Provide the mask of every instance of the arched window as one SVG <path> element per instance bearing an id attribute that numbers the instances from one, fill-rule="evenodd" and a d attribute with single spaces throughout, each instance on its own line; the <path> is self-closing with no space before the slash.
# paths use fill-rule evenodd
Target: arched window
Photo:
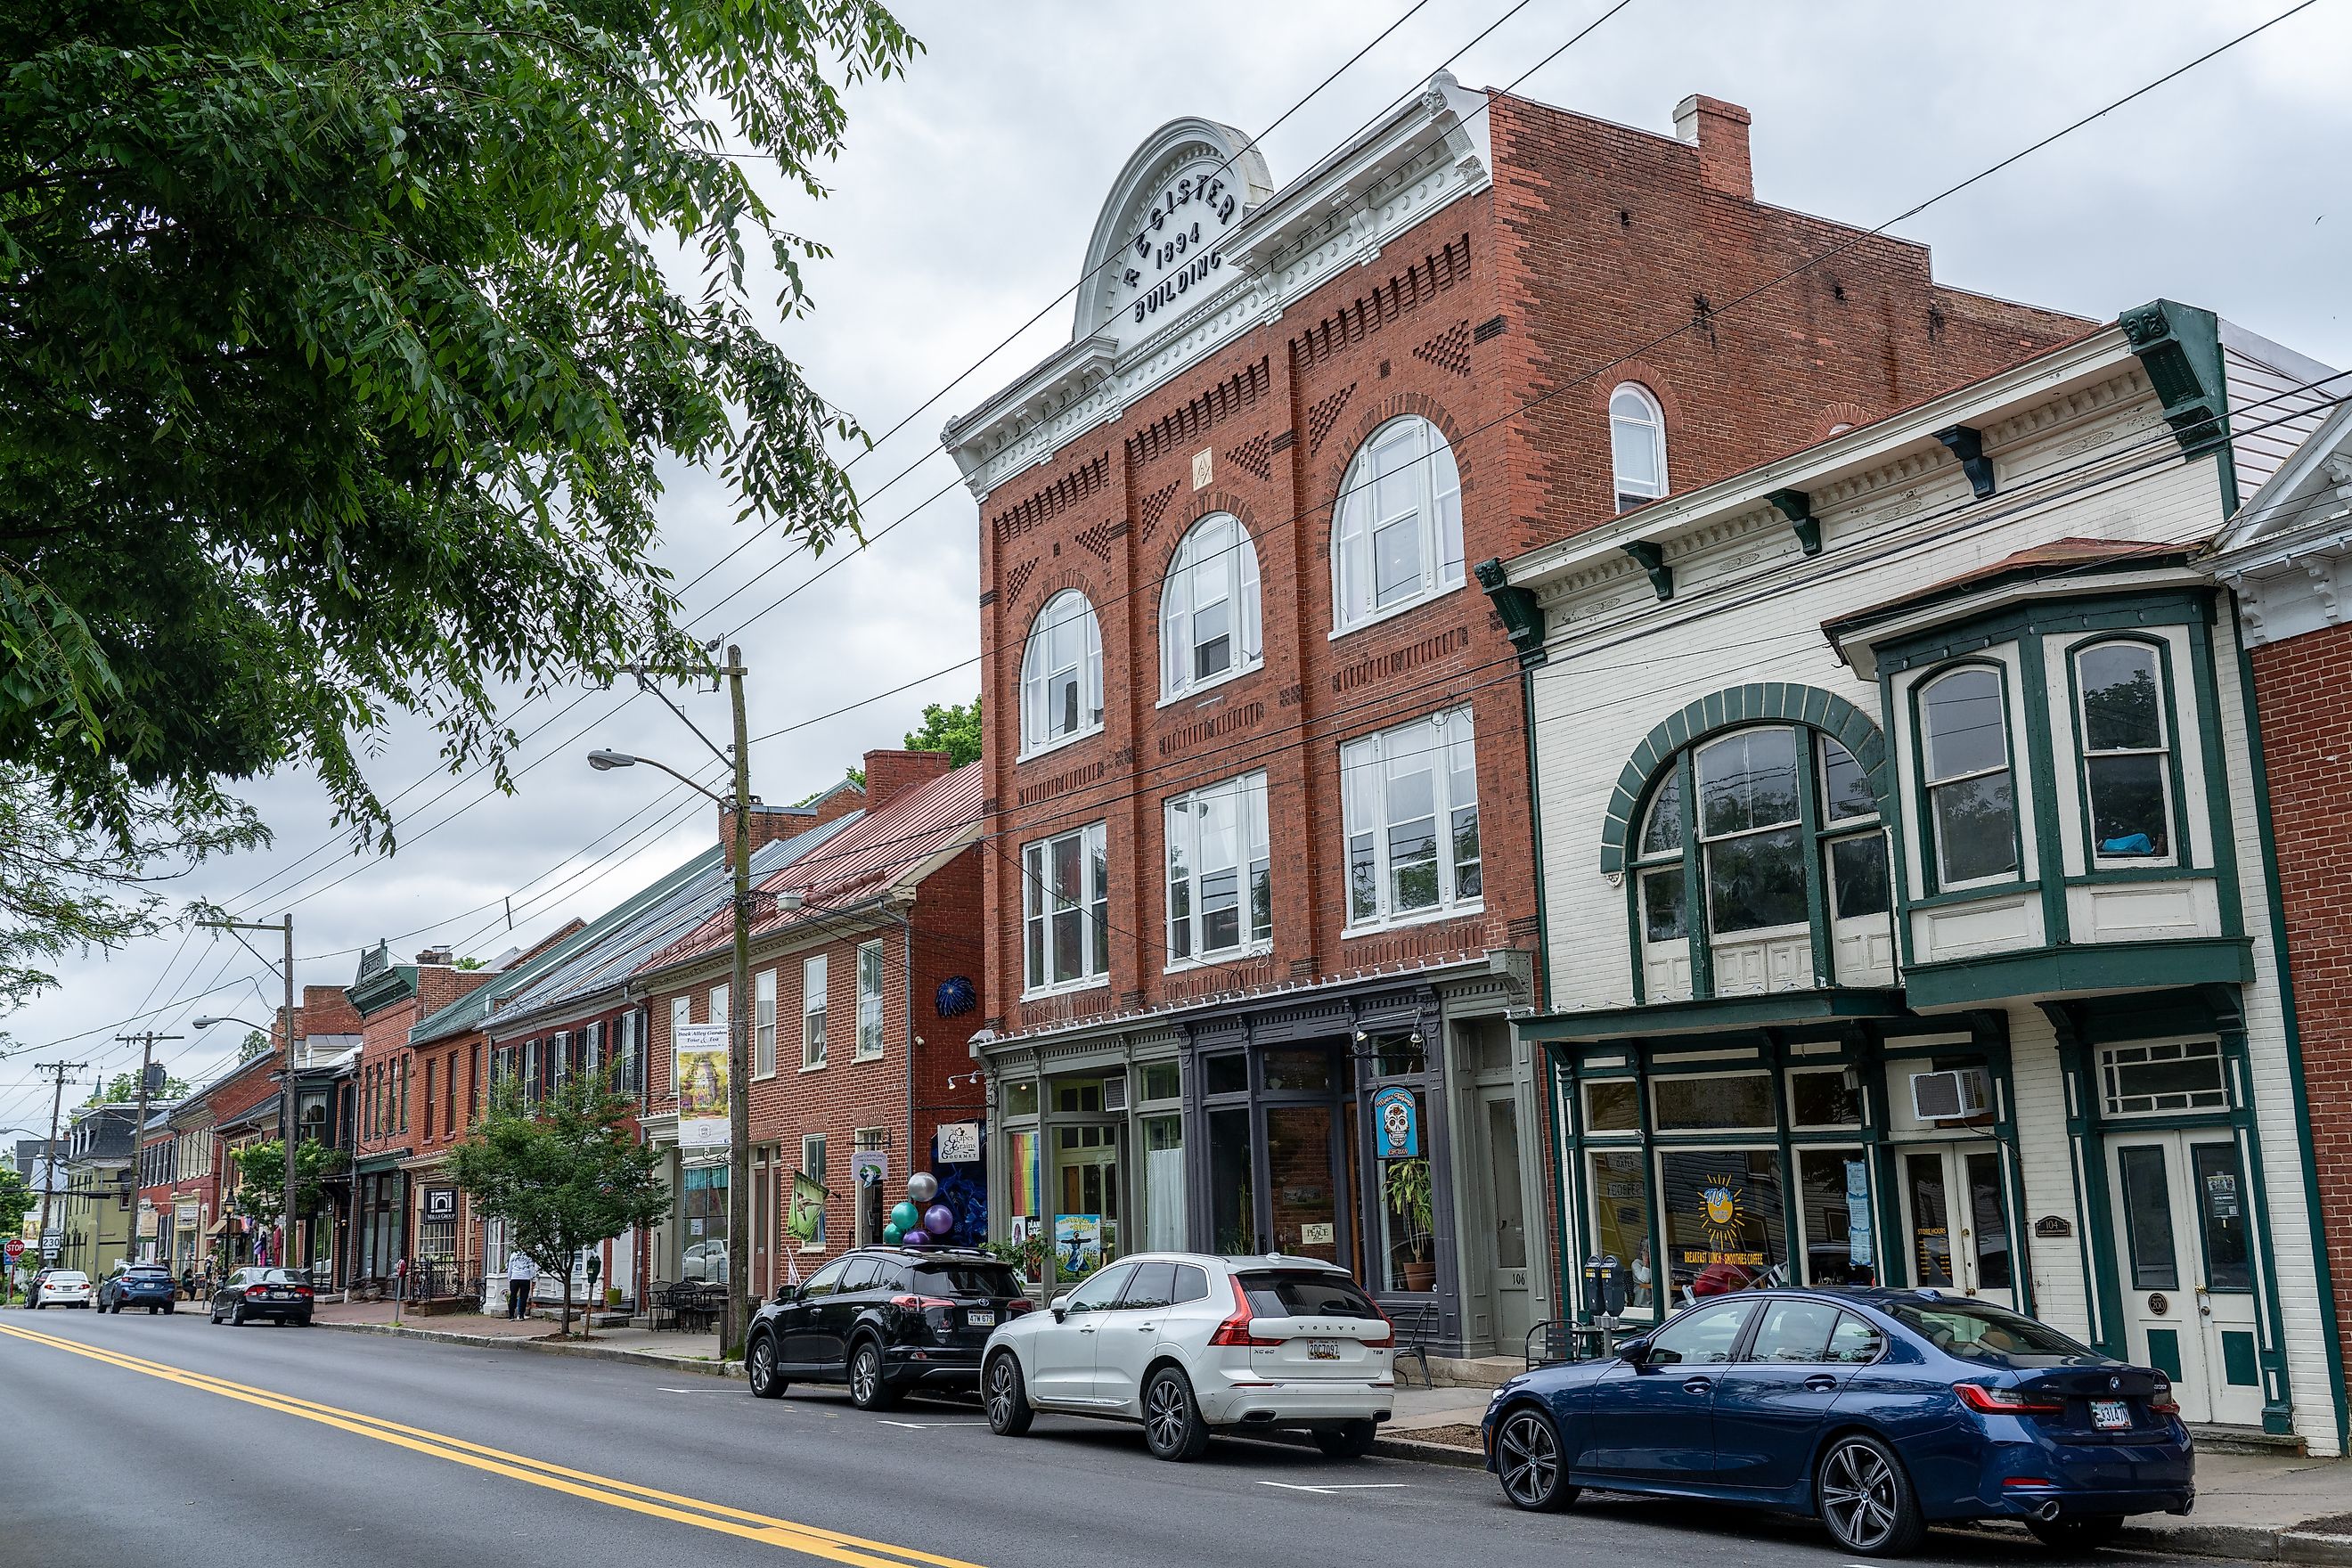
<path id="1" fill-rule="evenodd" d="M 2096 643 L 2077 650 L 2074 657 L 2080 709 L 2081 745 L 2094 854 L 2099 861 L 2158 859 L 2170 855 L 2170 752 L 2163 677 L 2157 648 L 2142 641 L 2118 640 Z"/>
<path id="2" fill-rule="evenodd" d="M 1610 402 L 1611 443 L 1617 509 L 1622 512 L 1668 493 L 1664 426 L 1662 409 L 1651 393 L 1637 383 L 1625 383 L 1613 389 Z"/>
<path id="3" fill-rule="evenodd" d="M 1867 771 L 1838 739 L 1808 726 L 1757 726 L 1707 738 L 1675 755 L 1652 784 L 1635 843 L 1631 889 L 1649 1000 L 1687 996 L 1696 957 L 1706 955 L 1717 994 L 1797 989 L 1829 984 L 1884 984 L 1892 978 L 1890 854 Z"/>
<path id="4" fill-rule="evenodd" d="M 1406 415 L 1376 428 L 1352 458 L 1342 483 L 1333 538 L 1334 630 L 1345 632 L 1465 582 L 1458 470 L 1449 444 L 1435 426 L 1424 418 Z"/>
<path id="5" fill-rule="evenodd" d="M 1238 518 L 1220 511 L 1200 519 L 1186 534 L 1172 556 L 1163 585 L 1160 626 L 1164 697 L 1171 698 L 1254 668 L 1261 662 L 1261 619 L 1258 568 L 1252 542 Z"/>
<path id="6" fill-rule="evenodd" d="M 1099 631 L 1096 615 L 1083 594 L 1070 589 L 1049 600 L 1034 624 L 1024 656 L 1022 679 L 1022 732 L 1024 755 L 1098 730 L 1103 722 L 1102 663 Z"/>
<path id="7" fill-rule="evenodd" d="M 2016 875 L 2021 858 L 2007 730 L 2003 680 L 1997 668 L 1969 664 L 1922 685 L 1917 702 L 1939 889 L 1975 884 Z"/>

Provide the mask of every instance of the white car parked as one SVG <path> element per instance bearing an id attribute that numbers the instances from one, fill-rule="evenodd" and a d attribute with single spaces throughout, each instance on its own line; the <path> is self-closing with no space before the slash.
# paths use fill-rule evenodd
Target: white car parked
<path id="1" fill-rule="evenodd" d="M 1046 1311 L 1016 1316 L 993 1331 L 983 1353 L 982 1387 L 991 1426 L 997 1435 L 1020 1436 L 1039 1410 L 1107 1415 L 1141 1422 L 1151 1453 L 1168 1461 L 1198 1458 L 1213 1430 L 1250 1433 L 1304 1429 L 1327 1454 L 1350 1458 L 1367 1454 L 1393 1405 L 1394 1327 L 1345 1270 L 1321 1260 L 1276 1255 L 1255 1258 L 1148 1253 L 1109 1264 Z"/>
<path id="2" fill-rule="evenodd" d="M 69 1270 L 55 1270 L 47 1275 L 40 1285 L 33 1305 L 36 1310 L 51 1306 L 89 1308 L 92 1305 L 93 1294 L 91 1284 L 86 1273 Z"/>

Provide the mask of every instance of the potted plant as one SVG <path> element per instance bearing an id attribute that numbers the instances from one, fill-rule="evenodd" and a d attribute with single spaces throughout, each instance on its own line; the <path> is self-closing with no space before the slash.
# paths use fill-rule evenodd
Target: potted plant
<path id="1" fill-rule="evenodd" d="M 1405 1290 L 1423 1293 L 1434 1289 L 1436 1267 L 1433 1253 L 1433 1194 L 1430 1165 L 1427 1158 L 1407 1158 L 1389 1162 L 1383 1180 L 1384 1197 L 1390 1211 L 1405 1222 L 1406 1235 L 1403 1240 L 1407 1255 L 1397 1259 Z"/>

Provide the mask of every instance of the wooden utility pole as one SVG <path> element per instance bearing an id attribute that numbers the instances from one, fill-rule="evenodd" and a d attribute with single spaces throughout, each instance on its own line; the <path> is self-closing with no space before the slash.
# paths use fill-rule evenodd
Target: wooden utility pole
<path id="1" fill-rule="evenodd" d="M 297 1173 L 296 1117 L 298 1053 L 296 1026 L 293 928 L 290 911 L 278 922 L 257 923 L 226 920 L 198 921 L 199 926 L 233 931 L 281 931 L 283 938 L 284 1007 L 282 1016 L 285 1053 L 281 1086 L 279 1121 L 285 1168 L 281 1211 L 281 1238 L 276 1268 L 290 1268 L 295 1237 Z"/>
<path id="2" fill-rule="evenodd" d="M 68 1075 L 81 1070 L 89 1064 L 80 1062 L 58 1062 L 41 1065 L 37 1070 L 52 1072 L 54 1077 L 52 1117 L 45 1160 L 39 1223 L 37 1242 L 45 1265 L 52 1258 L 47 1245 L 50 1214 L 50 1198 L 58 1170 L 57 1144 L 61 1109 L 62 1088 Z"/>
<path id="3" fill-rule="evenodd" d="M 750 1081 L 751 807 L 748 731 L 743 665 L 740 647 L 730 645 L 725 672 L 730 682 L 733 732 L 733 969 L 730 994 L 730 1154 L 728 1277 L 728 1308 L 721 1331 L 720 1358 L 741 1354 L 754 1307 L 751 1294 L 751 1160 L 748 1093 Z"/>
<path id="4" fill-rule="evenodd" d="M 142 1035 L 118 1035 L 115 1039 L 122 1043 L 141 1042 L 142 1048 L 142 1061 L 137 1084 L 136 1112 L 131 1131 L 131 1171 L 132 1233 L 129 1240 L 128 1252 L 134 1257 L 139 1249 L 137 1194 L 144 1185 L 141 1165 L 141 1142 L 149 1110 L 150 1082 L 153 1047 L 160 1040 L 181 1040 L 180 1035 L 162 1036 L 148 1030 Z"/>

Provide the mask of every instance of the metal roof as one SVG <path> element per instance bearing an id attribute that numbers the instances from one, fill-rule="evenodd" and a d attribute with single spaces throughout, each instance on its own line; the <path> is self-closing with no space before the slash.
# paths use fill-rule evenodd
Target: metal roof
<path id="1" fill-rule="evenodd" d="M 974 761 L 908 790 L 885 808 L 866 811 L 818 853 L 800 855 L 791 864 L 756 882 L 755 902 L 765 910 L 752 921 L 753 939 L 778 934 L 804 922 L 815 927 L 845 909 L 917 884 L 937 866 L 978 840 L 981 829 L 982 765 Z M 721 909 L 713 910 L 691 931 L 656 952 L 639 968 L 641 973 L 675 965 L 704 955 L 731 941 L 731 914 Z M 779 909 L 772 895 L 787 891 L 802 893 L 803 908 L 789 911 Z"/>

